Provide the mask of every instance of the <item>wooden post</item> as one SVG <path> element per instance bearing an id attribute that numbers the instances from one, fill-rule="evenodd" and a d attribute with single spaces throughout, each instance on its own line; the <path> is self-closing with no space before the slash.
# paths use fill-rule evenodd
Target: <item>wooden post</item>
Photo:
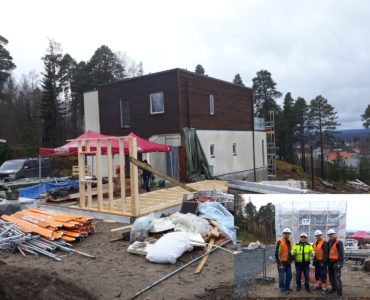
<path id="1" fill-rule="evenodd" d="M 97 139 L 96 142 L 96 168 L 97 188 L 98 208 L 99 212 L 103 210 L 103 198 L 102 183 L 102 179 L 101 160 L 101 143 L 100 139 Z"/>
<path id="2" fill-rule="evenodd" d="M 123 138 L 119 138 L 119 157 L 120 175 L 119 173 L 120 179 L 121 199 L 121 204 L 122 212 L 125 212 L 126 206 L 126 200 L 125 187 L 126 189 L 125 182 L 125 161 L 124 144 L 124 140 Z"/>
<path id="3" fill-rule="evenodd" d="M 90 210 L 92 207 L 92 185 L 91 180 L 90 182 L 86 182 L 87 188 L 87 206 Z M 90 152 L 90 142 L 88 139 L 85 144 L 85 149 L 87 153 Z M 86 170 L 88 170 L 87 166 L 85 166 L 84 171 L 84 175 L 92 175 Z"/>
<path id="4" fill-rule="evenodd" d="M 130 175 L 131 197 L 131 213 L 134 217 L 139 215 L 139 201 L 138 180 L 138 167 L 130 161 Z M 129 155 L 135 159 L 137 159 L 137 143 L 136 138 L 129 137 Z"/>
<path id="5" fill-rule="evenodd" d="M 113 211 L 114 200 L 113 197 L 113 173 L 112 154 L 112 140 L 110 139 L 108 139 L 107 144 L 107 150 L 108 170 L 108 182 L 109 202 L 109 211 Z"/>
<path id="6" fill-rule="evenodd" d="M 84 179 L 85 181 L 84 171 L 85 167 L 84 160 L 84 156 L 82 152 L 82 143 L 80 139 L 78 142 L 78 155 L 79 175 L 79 185 L 80 201 L 80 205 L 79 203 L 80 208 L 85 208 L 85 184 Z"/>

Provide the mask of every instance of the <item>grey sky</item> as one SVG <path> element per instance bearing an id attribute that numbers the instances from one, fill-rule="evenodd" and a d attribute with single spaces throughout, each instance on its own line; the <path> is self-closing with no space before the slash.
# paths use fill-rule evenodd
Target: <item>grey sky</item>
<path id="1" fill-rule="evenodd" d="M 279 90 L 285 93 L 291 90 L 293 97 L 303 96 L 308 101 L 318 94 L 324 95 L 339 113 L 342 128 L 361 128 L 360 116 L 370 102 L 370 2 L 365 0 L 347 1 L 316 1 L 312 0 L 290 1 L 279 0 L 219 1 L 116 1 L 112 0 L 98 1 L 43 1 L 39 0 L 27 1 L 12 0 L 1 3 L 0 34 L 9 40 L 8 48 L 17 66 L 15 74 L 19 76 L 32 70 L 39 72 L 43 69 L 41 59 L 47 46 L 47 37 L 53 38 L 62 45 L 64 52 L 68 52 L 77 60 L 87 60 L 100 45 L 105 44 L 115 51 L 127 52 L 128 56 L 144 64 L 145 73 L 160 71 L 176 67 L 194 70 L 196 64 L 201 63 L 209 76 L 231 81 L 236 73 L 240 73 L 246 85 L 251 86 L 251 80 L 259 69 L 266 69 L 271 72 Z"/>

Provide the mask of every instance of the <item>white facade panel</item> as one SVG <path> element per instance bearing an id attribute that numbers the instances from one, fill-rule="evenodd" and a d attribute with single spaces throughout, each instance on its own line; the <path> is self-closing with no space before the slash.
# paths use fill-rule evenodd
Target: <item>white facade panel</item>
<path id="1" fill-rule="evenodd" d="M 84 101 L 85 123 L 85 130 L 92 130 L 96 132 L 100 133 L 100 127 L 99 108 L 99 104 L 98 91 L 90 91 L 92 92 L 88 92 L 84 93 Z"/>
<path id="2" fill-rule="evenodd" d="M 213 167 L 213 175 L 216 176 L 233 173 L 242 172 L 248 170 L 253 170 L 253 136 L 251 131 L 227 131 L 205 130 L 197 130 L 197 134 L 208 161 L 209 165 Z M 266 168 L 267 164 L 266 145 L 266 134 L 263 132 L 255 132 L 255 153 L 256 169 L 261 168 Z M 214 145 L 214 158 L 211 154 L 211 145 Z M 264 152 L 262 149 L 262 144 L 264 144 Z M 264 161 L 266 165 L 262 165 Z"/>

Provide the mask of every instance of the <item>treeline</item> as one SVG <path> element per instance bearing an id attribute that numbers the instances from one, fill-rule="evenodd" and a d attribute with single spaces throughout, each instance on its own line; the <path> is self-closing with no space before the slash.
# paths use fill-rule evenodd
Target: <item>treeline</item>
<path id="1" fill-rule="evenodd" d="M 370 160 L 366 158 L 361 158 L 359 162 L 358 166 L 347 165 L 344 158 L 341 157 L 340 159 L 327 164 L 327 168 L 328 172 L 327 176 L 330 180 L 338 182 L 343 182 L 349 180 L 353 180 L 358 179 L 367 183 L 370 179 Z"/>
<path id="2" fill-rule="evenodd" d="M 261 240 L 265 242 L 270 242 L 274 241 L 275 237 L 275 206 L 271 203 L 261 206 L 258 211 L 255 205 L 250 201 L 244 200 L 242 195 L 235 196 L 235 223 L 238 228 L 239 239 L 253 239 L 257 237 Z"/>
<path id="3" fill-rule="evenodd" d="M 63 53 L 61 45 L 50 39 L 46 52 L 42 58 L 44 69 L 40 75 L 32 71 L 17 81 L 11 73 L 16 67 L 10 54 L 5 47 L 8 41 L 0 35 L 0 138 L 6 139 L 17 156 L 35 155 L 38 147 L 42 146 L 57 146 L 83 132 L 84 128 L 84 120 L 83 93 L 94 88 L 98 85 L 130 77 L 144 75 L 142 62 L 137 63 L 124 53 L 114 52 L 106 45 L 100 46 L 94 53 L 91 58 L 85 61 L 77 61 L 68 53 Z M 0 150 L 0 156 L 3 155 L 3 159 L 11 155 L 10 150 L 3 146 Z"/>

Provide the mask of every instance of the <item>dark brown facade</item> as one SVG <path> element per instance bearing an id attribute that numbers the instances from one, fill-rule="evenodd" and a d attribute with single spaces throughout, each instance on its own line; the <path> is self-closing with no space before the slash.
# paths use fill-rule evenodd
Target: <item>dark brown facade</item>
<path id="1" fill-rule="evenodd" d="M 253 129 L 253 112 L 252 93 L 251 89 L 237 86 L 227 82 L 206 76 L 198 75 L 194 73 L 180 69 L 166 71 L 129 79 L 105 85 L 98 87 L 100 119 L 100 127 L 101 133 L 123 136 L 132 131 L 145 138 L 155 135 L 180 133 L 183 127 L 191 127 L 200 130 L 234 130 L 249 131 Z M 151 114 L 150 107 L 150 93 L 163 92 L 164 112 L 157 114 Z M 129 105 L 129 127 L 121 129 L 120 99 L 128 99 Z M 210 94 L 214 99 L 214 114 L 210 115 Z"/>

